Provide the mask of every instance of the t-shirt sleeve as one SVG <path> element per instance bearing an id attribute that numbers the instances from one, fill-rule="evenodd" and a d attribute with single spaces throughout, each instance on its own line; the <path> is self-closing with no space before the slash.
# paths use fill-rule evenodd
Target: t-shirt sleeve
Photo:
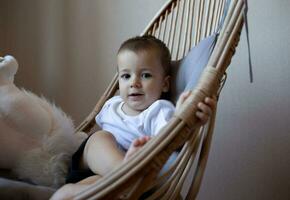
<path id="1" fill-rule="evenodd" d="M 95 120 L 96 122 L 100 128 L 103 128 L 104 118 L 107 117 L 107 116 L 109 112 L 110 107 L 113 106 L 114 103 L 118 101 L 120 101 L 120 97 L 119 96 L 115 96 L 110 99 L 106 101 L 99 113 L 96 115 Z"/>
<path id="2" fill-rule="evenodd" d="M 167 124 L 172 117 L 175 109 L 174 105 L 171 102 L 163 100 L 159 100 L 153 104 L 150 109 L 146 117 L 147 118 L 145 121 L 145 129 L 148 135 L 153 136 L 157 135 L 162 128 Z"/>

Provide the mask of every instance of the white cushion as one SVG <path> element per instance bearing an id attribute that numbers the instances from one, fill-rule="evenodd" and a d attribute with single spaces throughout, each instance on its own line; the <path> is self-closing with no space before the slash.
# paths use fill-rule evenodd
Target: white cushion
<path id="1" fill-rule="evenodd" d="M 214 34 L 200 41 L 196 46 L 192 47 L 188 54 L 181 60 L 179 61 L 172 62 L 172 71 L 171 92 L 170 97 L 171 101 L 175 103 L 181 93 L 185 91 L 193 89 L 196 85 L 203 70 L 206 66 L 213 50 L 217 39 L 217 34 Z"/>

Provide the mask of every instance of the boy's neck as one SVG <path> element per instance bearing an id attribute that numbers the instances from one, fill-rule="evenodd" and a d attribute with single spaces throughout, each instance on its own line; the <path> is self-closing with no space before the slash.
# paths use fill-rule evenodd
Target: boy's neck
<path id="1" fill-rule="evenodd" d="M 124 113 L 125 114 L 129 116 L 135 116 L 139 115 L 142 111 L 136 110 L 134 110 L 130 108 L 124 103 L 123 103 L 121 107 L 121 109 Z"/>

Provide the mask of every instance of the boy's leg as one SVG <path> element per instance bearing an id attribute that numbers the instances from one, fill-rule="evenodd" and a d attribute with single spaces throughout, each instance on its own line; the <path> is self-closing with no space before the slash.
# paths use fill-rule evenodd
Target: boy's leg
<path id="1" fill-rule="evenodd" d="M 135 152 L 139 150 L 150 138 L 146 136 L 136 139 L 131 145 L 125 159 L 125 153 L 118 147 L 115 139 L 111 133 L 104 131 L 99 131 L 90 136 L 87 142 L 83 154 L 82 163 L 83 167 L 89 168 L 95 173 L 100 175 L 91 176 L 75 184 L 67 184 L 62 187 L 52 196 L 51 200 L 65 199 L 69 199 L 88 188 L 94 183 L 107 173 L 111 171 L 125 160 L 132 156 Z"/>
<path id="2" fill-rule="evenodd" d="M 96 174 L 103 176 L 121 164 L 124 159 L 125 153 L 118 146 L 116 141 L 114 137 L 111 133 L 104 131 L 99 131 L 90 136 L 90 137 L 87 142 L 83 153 L 82 165 L 86 168 L 88 168 Z"/>
<path id="3" fill-rule="evenodd" d="M 126 153 L 119 148 L 116 141 L 114 137 L 111 133 L 104 131 L 99 131 L 91 135 L 87 142 L 83 154 L 82 165 L 86 168 L 90 168 L 90 170 L 99 175 L 103 176 L 121 164 L 122 162 L 127 160 L 134 154 L 144 145 L 150 140 L 150 137 L 146 136 L 141 137 L 134 140 Z"/>
<path id="4" fill-rule="evenodd" d="M 53 196 L 51 200 L 65 199 L 69 199 L 88 188 L 94 183 L 107 173 L 111 171 L 116 167 L 122 163 L 126 154 L 118 147 L 115 139 L 111 133 L 104 131 L 99 131 L 90 136 L 87 142 L 84 151 L 81 165 L 86 168 L 90 168 L 93 172 L 100 175 L 91 176 L 75 184 L 67 184 L 60 188 Z M 149 139 L 149 137 L 142 137 L 135 140 L 132 144 L 129 149 L 129 155 L 126 155 L 126 158 L 128 158 L 142 147 Z"/>
<path id="5" fill-rule="evenodd" d="M 94 175 L 96 176 L 91 176 L 77 183 L 73 184 L 67 184 L 63 186 L 55 192 L 51 198 L 51 200 L 57 200 L 70 199 L 72 198 L 81 192 L 90 187 L 90 185 L 91 185 L 101 178 L 99 175 Z"/>

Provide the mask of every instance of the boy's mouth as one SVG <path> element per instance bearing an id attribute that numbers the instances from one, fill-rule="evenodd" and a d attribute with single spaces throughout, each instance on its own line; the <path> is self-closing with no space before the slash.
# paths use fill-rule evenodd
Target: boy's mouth
<path id="1" fill-rule="evenodd" d="M 134 97 L 141 96 L 144 94 L 140 93 L 132 93 L 128 95 Z"/>
<path id="2" fill-rule="evenodd" d="M 128 95 L 129 99 L 133 101 L 139 101 L 142 97 L 144 94 L 140 93 L 132 93 Z"/>

